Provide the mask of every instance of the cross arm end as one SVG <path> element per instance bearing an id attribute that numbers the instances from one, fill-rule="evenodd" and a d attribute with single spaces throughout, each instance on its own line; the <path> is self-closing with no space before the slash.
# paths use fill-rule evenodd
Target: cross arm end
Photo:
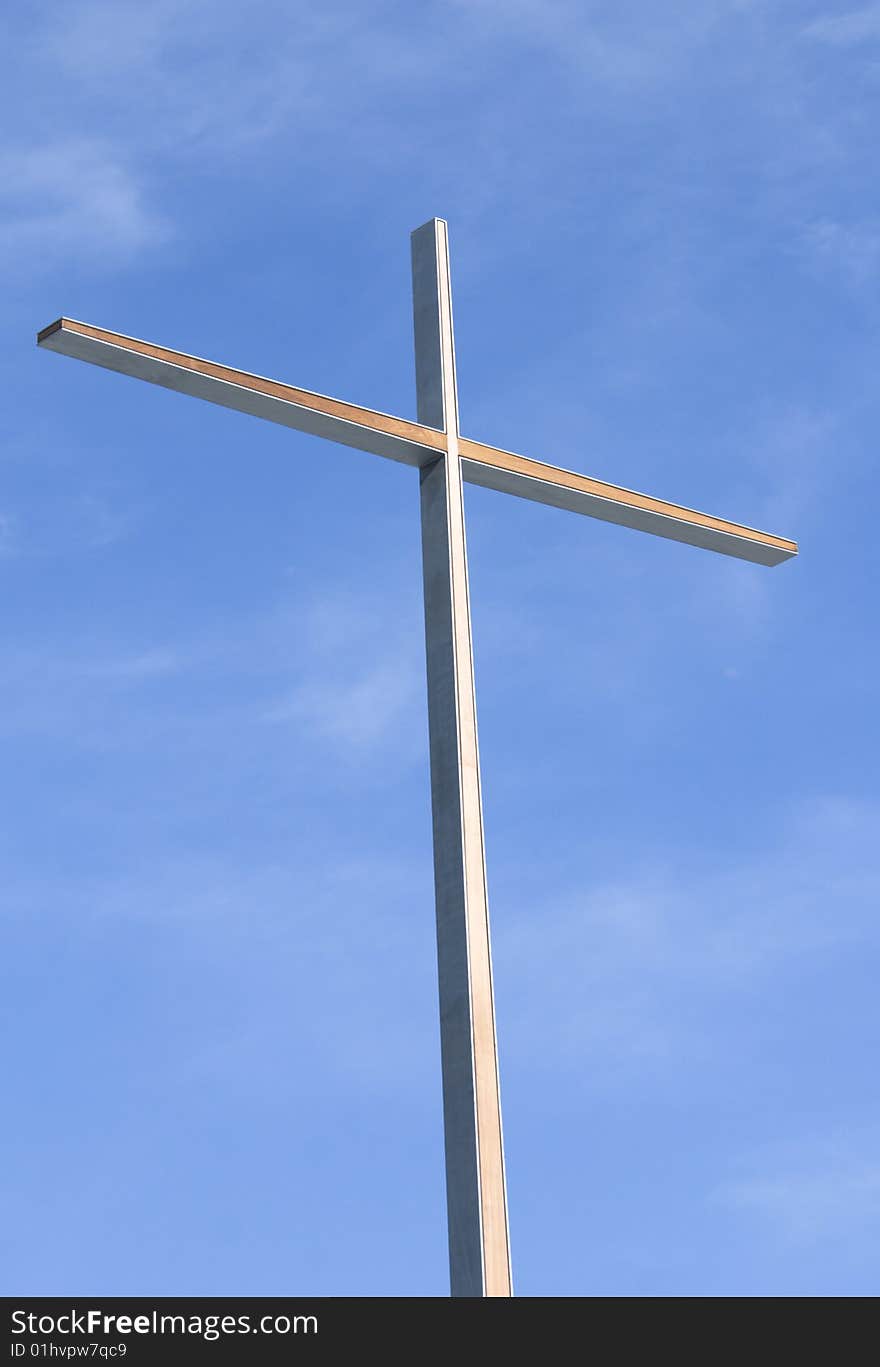
<path id="1" fill-rule="evenodd" d="M 65 324 L 68 320 L 63 317 L 60 317 L 53 322 L 39 331 L 36 336 L 37 345 L 43 345 L 53 335 L 62 330 Z"/>

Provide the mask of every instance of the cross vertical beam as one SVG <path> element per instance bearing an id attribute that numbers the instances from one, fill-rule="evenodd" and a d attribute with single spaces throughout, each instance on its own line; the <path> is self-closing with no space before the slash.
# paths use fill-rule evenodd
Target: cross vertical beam
<path id="1" fill-rule="evenodd" d="M 428 697 L 450 1277 L 452 1296 L 508 1296 L 512 1294 L 479 764 L 447 234 L 446 222 L 434 218 L 411 234 L 418 422 L 445 433 L 445 452 L 420 470 L 421 521 Z"/>

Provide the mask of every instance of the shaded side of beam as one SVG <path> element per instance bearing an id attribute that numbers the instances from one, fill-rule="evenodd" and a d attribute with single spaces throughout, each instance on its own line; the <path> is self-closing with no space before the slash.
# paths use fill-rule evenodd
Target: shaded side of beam
<path id="1" fill-rule="evenodd" d="M 797 543 L 738 524 L 549 465 L 460 438 L 463 477 L 467 482 L 760 564 L 773 566 L 797 554 Z"/>
<path id="2" fill-rule="evenodd" d="M 39 346 L 173 390 L 410 465 L 421 466 L 444 449 L 444 435 L 429 428 L 191 356 L 68 319 L 61 319 L 37 335 Z"/>

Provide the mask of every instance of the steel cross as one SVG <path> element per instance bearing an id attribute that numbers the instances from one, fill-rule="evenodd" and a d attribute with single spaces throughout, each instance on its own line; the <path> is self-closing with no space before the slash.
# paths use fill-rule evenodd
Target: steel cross
<path id="1" fill-rule="evenodd" d="M 414 466 L 420 470 L 421 516 L 449 1246 L 451 1291 L 454 1296 L 507 1296 L 512 1295 L 478 752 L 462 480 L 762 564 L 774 565 L 797 554 L 795 542 L 464 438 L 459 431 L 446 222 L 434 218 L 411 234 L 418 422 L 410 422 L 63 317 L 37 334 L 40 346 L 178 391 Z"/>

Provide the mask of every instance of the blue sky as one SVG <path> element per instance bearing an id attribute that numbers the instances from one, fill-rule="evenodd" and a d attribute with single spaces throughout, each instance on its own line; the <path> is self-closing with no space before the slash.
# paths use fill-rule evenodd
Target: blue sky
<path id="1" fill-rule="evenodd" d="M 74 0 L 62 8 L 38 1 L 5 13 L 0 249 L 4 294 L 0 533 L 4 1073 L 9 1109 L 2 1133 L 3 1288 L 7 1293 L 446 1294 L 447 1272 L 416 477 L 411 470 L 37 351 L 33 333 L 61 313 L 387 411 L 414 417 L 408 233 L 432 214 L 449 220 L 464 434 L 800 540 L 801 557 L 772 571 L 470 487 L 467 514 L 515 1288 L 522 1294 L 872 1294 L 880 1245 L 878 798 L 876 786 L 876 391 L 880 210 L 875 179 L 880 7 L 756 1 L 455 0 L 428 4 Z"/>

